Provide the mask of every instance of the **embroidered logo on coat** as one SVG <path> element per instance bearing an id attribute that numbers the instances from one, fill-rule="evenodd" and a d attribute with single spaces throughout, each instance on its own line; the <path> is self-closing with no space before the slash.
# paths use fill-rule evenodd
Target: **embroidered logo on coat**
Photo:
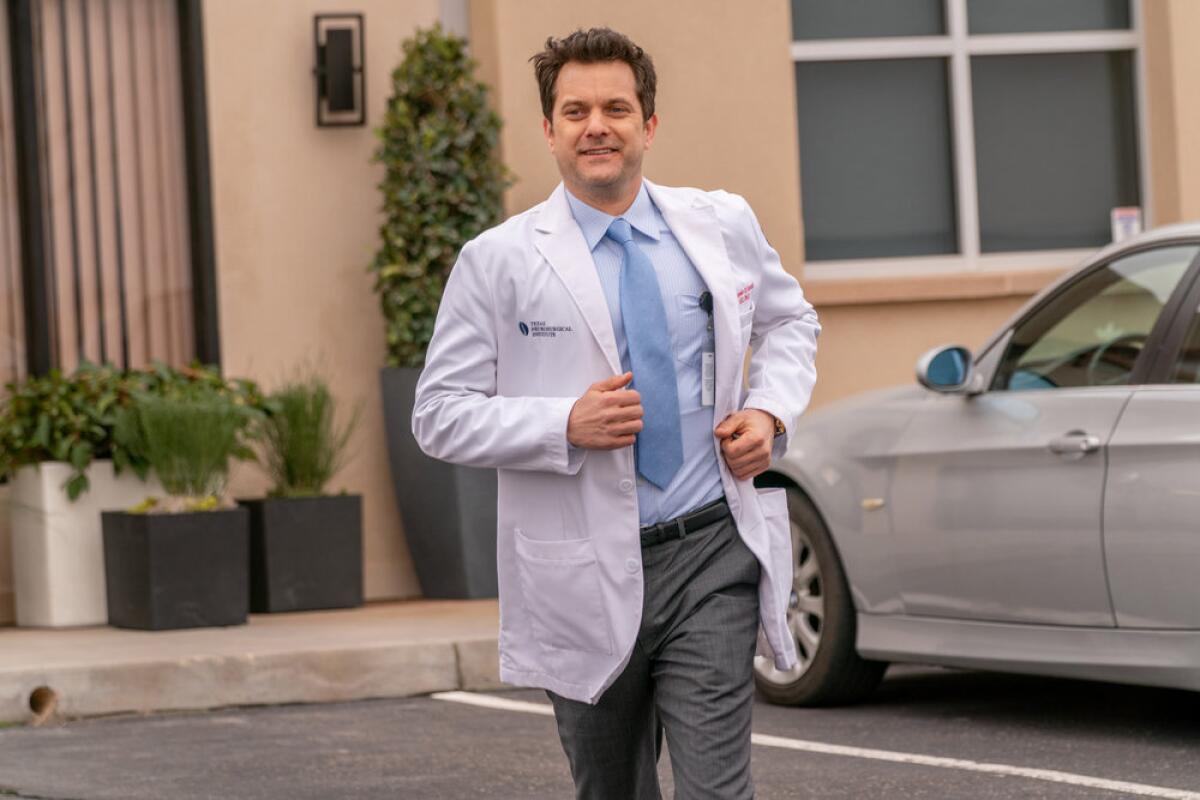
<path id="1" fill-rule="evenodd" d="M 531 320 L 527 325 L 523 322 L 519 322 L 519 327 L 523 335 L 544 338 L 555 338 L 561 334 L 573 332 L 573 328 L 568 325 L 551 325 L 544 321 L 538 320 Z"/>

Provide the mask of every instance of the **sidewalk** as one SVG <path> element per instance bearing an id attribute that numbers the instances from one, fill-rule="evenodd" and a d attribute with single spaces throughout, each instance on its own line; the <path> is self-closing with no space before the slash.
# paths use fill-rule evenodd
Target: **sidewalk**
<path id="1" fill-rule="evenodd" d="M 457 689 L 497 688 L 497 601 L 413 601 L 372 603 L 360 609 L 252 616 L 246 626 L 155 632 L 121 630 L 109 627 L 62 629 L 0 628 L 0 722 L 19 722 L 31 719 L 31 695 L 40 687 L 49 687 L 57 704 L 57 713 L 68 717 L 115 713 L 197 709 L 234 705 L 326 702 L 378 697 L 394 697 Z M 42 706 L 50 695 L 43 691 L 38 698 Z"/>

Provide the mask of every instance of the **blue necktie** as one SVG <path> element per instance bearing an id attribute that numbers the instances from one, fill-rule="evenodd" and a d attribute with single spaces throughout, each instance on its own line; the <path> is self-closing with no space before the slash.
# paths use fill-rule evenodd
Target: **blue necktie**
<path id="1" fill-rule="evenodd" d="M 643 429 L 637 436 L 636 459 L 638 473 L 660 489 L 665 489 L 684 462 L 676 375 L 667 320 L 657 278 L 651 261 L 633 241 L 631 225 L 620 217 L 611 223 L 605 235 L 622 246 L 624 255 L 619 284 L 620 305 L 633 375 L 633 386 L 640 394 L 644 412 Z"/>

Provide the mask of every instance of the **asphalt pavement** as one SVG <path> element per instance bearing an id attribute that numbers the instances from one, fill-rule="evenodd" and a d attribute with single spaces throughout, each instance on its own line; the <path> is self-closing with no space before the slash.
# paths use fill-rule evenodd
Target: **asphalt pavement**
<path id="1" fill-rule="evenodd" d="M 240 708 L 205 712 L 104 718 L 0 729 L 0 796 L 54 800 L 276 800 L 499 798 L 534 800 L 572 797 L 569 773 L 542 692 L 512 691 L 319 705 Z M 1200 693 L 926 668 L 894 667 L 870 703 L 841 709 L 801 709 L 756 705 L 754 769 L 759 798 L 938 798 L 976 799 L 1153 797 L 1200 800 Z M 665 754 L 661 766 L 666 798 L 671 796 L 669 760 Z"/>

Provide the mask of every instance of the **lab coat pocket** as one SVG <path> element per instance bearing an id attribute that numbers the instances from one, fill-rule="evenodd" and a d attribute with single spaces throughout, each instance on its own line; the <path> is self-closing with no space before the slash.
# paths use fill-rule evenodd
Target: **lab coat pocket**
<path id="1" fill-rule="evenodd" d="M 518 529 L 515 538 L 521 592 L 537 639 L 543 646 L 566 650 L 607 654 L 612 652 L 610 627 L 601 592 L 599 566 L 591 539 L 553 540 L 531 539 Z"/>

